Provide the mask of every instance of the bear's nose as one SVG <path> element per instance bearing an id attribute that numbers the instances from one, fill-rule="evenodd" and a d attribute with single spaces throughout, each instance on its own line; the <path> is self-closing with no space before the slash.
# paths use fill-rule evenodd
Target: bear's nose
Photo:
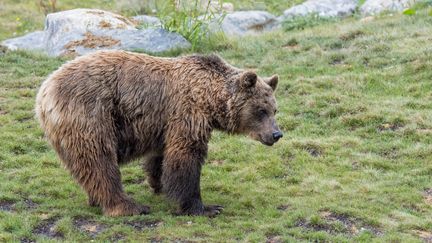
<path id="1" fill-rule="evenodd" d="M 277 141 L 281 138 L 283 137 L 283 133 L 280 131 L 275 131 L 277 132 L 273 132 L 272 135 L 274 140 Z"/>

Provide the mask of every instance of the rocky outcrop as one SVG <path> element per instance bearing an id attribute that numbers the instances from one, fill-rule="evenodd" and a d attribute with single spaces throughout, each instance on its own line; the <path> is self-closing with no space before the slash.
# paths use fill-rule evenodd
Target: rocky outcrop
<path id="1" fill-rule="evenodd" d="M 238 11 L 226 15 L 223 19 L 219 27 L 218 23 L 213 23 L 210 28 L 214 31 L 220 30 L 226 34 L 230 36 L 242 36 L 250 34 L 257 34 L 268 31 L 273 30 L 279 26 L 279 22 L 275 16 L 267 12 L 263 11 Z"/>
<path id="2" fill-rule="evenodd" d="M 284 11 L 283 15 L 281 17 L 282 20 L 301 16 L 312 15 L 317 15 L 321 17 L 341 17 L 348 16 L 354 13 L 356 9 L 358 2 L 357 0 L 308 0 L 308 1 L 290 8 Z"/>
<path id="3" fill-rule="evenodd" d="M 418 1 L 414 0 L 368 0 L 361 6 L 360 10 L 362 15 L 375 15 L 386 11 L 393 12 L 401 12 L 405 9 L 410 7 L 411 6 L 416 2 Z"/>
<path id="4" fill-rule="evenodd" d="M 164 52 L 174 49 L 189 48 L 191 44 L 179 34 L 169 32 L 161 29 L 147 29 L 141 30 L 136 28 L 134 23 L 122 16 L 101 10 L 93 9 L 76 9 L 47 15 L 45 23 L 45 30 L 31 33 L 22 37 L 7 40 L 1 43 L 12 50 L 20 49 L 33 50 L 40 50 L 52 56 L 73 55 L 80 55 L 97 50 L 106 49 L 140 50 L 153 53 Z"/>

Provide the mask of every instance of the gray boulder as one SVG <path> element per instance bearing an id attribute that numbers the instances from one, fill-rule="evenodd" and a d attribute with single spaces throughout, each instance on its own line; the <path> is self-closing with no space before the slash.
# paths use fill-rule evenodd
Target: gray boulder
<path id="1" fill-rule="evenodd" d="M 25 35 L 20 37 L 9 39 L 2 42 L 1 44 L 10 50 L 16 50 L 20 49 L 25 50 L 35 50 L 44 51 L 45 47 L 44 40 L 45 36 L 45 32 L 43 31 L 37 31 Z"/>
<path id="2" fill-rule="evenodd" d="M 302 16 L 313 15 L 317 15 L 321 17 L 341 17 L 348 16 L 354 13 L 358 3 L 358 0 L 308 0 L 308 1 L 285 10 L 283 14 L 279 19 L 282 20 Z"/>
<path id="3" fill-rule="evenodd" d="M 211 29 L 214 31 L 222 30 L 226 34 L 230 36 L 242 36 L 250 34 L 257 34 L 268 31 L 273 30 L 279 27 L 279 23 L 276 17 L 268 12 L 262 11 L 239 11 L 230 13 L 225 16 L 220 26 L 216 23 L 211 24 Z"/>
<path id="4" fill-rule="evenodd" d="M 169 32 L 163 29 L 126 30 L 112 29 L 114 30 L 101 30 L 83 33 L 74 33 L 69 36 L 62 39 L 57 49 L 52 49 L 52 53 L 57 56 L 60 55 L 82 55 L 99 50 L 113 49 L 130 50 L 138 50 L 153 53 L 158 53 L 176 49 L 186 49 L 191 47 L 190 43 L 183 37 L 175 33 Z"/>
<path id="5" fill-rule="evenodd" d="M 160 19 L 156 17 L 147 15 L 140 15 L 132 17 L 132 21 L 133 20 L 139 24 L 142 25 L 149 27 L 161 27 L 162 25 Z"/>
<path id="6" fill-rule="evenodd" d="M 71 56 L 82 55 L 93 51 L 105 49 L 140 50 L 154 53 L 163 52 L 175 49 L 190 48 L 190 43 L 179 34 L 169 32 L 162 29 L 148 29 L 140 30 L 136 28 L 133 22 L 121 16 L 105 11 L 94 9 L 76 9 L 47 15 L 45 23 L 45 30 L 31 33 L 22 37 L 6 40 L 1 44 L 12 50 L 20 49 L 33 50 L 41 50 L 52 56 L 70 55 Z"/>
<path id="7" fill-rule="evenodd" d="M 62 55 L 66 45 L 72 42 L 81 40 L 85 33 L 92 33 L 96 31 L 113 29 L 136 30 L 135 25 L 127 19 L 119 15 L 105 11 L 96 9 L 74 9 L 71 10 L 48 14 L 45 21 L 45 37 L 46 49 L 49 55 L 54 56 Z"/>
<path id="8" fill-rule="evenodd" d="M 405 9 L 410 7 L 411 6 L 416 2 L 418 1 L 415 0 L 368 0 L 361 6 L 360 10 L 363 16 L 364 15 L 375 15 L 384 12 L 384 11 L 401 12 Z"/>

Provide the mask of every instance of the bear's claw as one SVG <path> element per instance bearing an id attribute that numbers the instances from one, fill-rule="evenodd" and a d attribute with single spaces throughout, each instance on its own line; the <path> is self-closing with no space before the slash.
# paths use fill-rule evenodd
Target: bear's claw
<path id="1" fill-rule="evenodd" d="M 190 211 L 191 210 L 184 211 L 180 211 L 174 214 L 177 215 L 183 215 L 196 216 L 200 216 L 215 217 L 215 216 L 220 214 L 223 210 L 223 206 L 219 205 L 205 205 L 207 206 L 203 206 L 200 210 Z"/>
<path id="2" fill-rule="evenodd" d="M 223 210 L 223 206 L 219 205 L 206 205 L 204 209 L 203 215 L 210 217 L 213 217 L 220 214 Z"/>
<path id="3" fill-rule="evenodd" d="M 150 207 L 144 205 L 140 205 L 129 201 L 130 202 L 125 202 L 115 206 L 115 207 L 107 209 L 104 209 L 104 214 L 108 216 L 123 216 L 140 215 L 149 214 L 150 212 Z"/>

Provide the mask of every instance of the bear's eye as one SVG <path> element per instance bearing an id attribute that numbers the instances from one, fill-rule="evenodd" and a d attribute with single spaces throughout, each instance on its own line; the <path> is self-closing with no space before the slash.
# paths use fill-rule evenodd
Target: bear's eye
<path id="1" fill-rule="evenodd" d="M 264 109 L 259 109 L 258 112 L 259 117 L 262 117 L 267 116 L 267 111 Z"/>

